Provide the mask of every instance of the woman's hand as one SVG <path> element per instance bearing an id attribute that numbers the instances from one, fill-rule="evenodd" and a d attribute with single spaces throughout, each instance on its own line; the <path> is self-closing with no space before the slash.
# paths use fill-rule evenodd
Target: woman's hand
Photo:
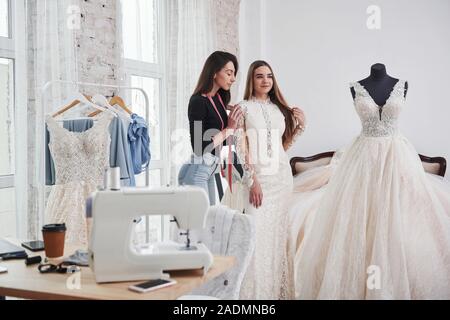
<path id="1" fill-rule="evenodd" d="M 230 136 L 232 136 L 239 125 L 241 119 L 243 115 L 243 113 L 240 107 L 236 106 L 233 111 L 232 111 L 228 117 L 228 126 L 218 134 L 216 135 L 212 138 L 213 142 L 215 148 L 223 143 Z"/>
<path id="2" fill-rule="evenodd" d="M 239 104 L 235 104 L 237 105 L 228 105 L 226 108 L 227 110 L 231 112 L 237 107 L 239 107 Z"/>
<path id="3" fill-rule="evenodd" d="M 304 126 L 305 124 L 305 120 L 306 120 L 304 112 L 299 108 L 297 107 L 293 107 L 292 109 L 294 116 L 295 119 L 297 123 L 297 126 L 302 125 Z"/>
<path id="4" fill-rule="evenodd" d="M 261 187 L 258 181 L 255 179 L 253 184 L 250 189 L 249 197 L 249 201 L 255 208 L 259 208 L 262 205 L 263 195 Z"/>
<path id="5" fill-rule="evenodd" d="M 232 129 L 236 129 L 237 128 L 242 116 L 243 116 L 243 112 L 240 106 L 238 105 L 236 105 L 233 110 L 228 117 L 228 128 Z"/>

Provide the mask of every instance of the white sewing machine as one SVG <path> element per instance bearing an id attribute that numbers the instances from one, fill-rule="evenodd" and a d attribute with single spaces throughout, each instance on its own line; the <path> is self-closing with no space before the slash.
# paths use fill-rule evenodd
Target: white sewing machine
<path id="1" fill-rule="evenodd" d="M 209 205 L 206 193 L 203 189 L 192 187 L 184 187 L 170 188 L 140 189 L 133 188 L 116 191 L 107 190 L 94 192 L 91 199 L 93 222 L 89 247 L 90 265 L 94 272 L 97 283 L 110 282 L 146 280 L 169 277 L 162 271 L 194 269 L 202 269 L 205 274 L 213 262 L 213 257 L 210 251 L 201 243 L 190 246 L 189 229 L 204 228 Z M 170 215 L 174 217 L 180 229 L 186 231 L 187 240 L 186 244 L 171 242 L 162 242 L 154 244 L 145 252 L 137 250 L 132 246 L 132 233 L 134 229 L 136 220 L 145 215 Z"/>

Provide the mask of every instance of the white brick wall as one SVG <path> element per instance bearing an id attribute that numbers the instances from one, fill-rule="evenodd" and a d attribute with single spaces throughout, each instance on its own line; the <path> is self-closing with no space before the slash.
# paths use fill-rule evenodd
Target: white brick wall
<path id="1" fill-rule="evenodd" d="M 227 51 L 235 55 L 239 58 L 239 12 L 241 0 L 214 0 L 215 9 L 217 40 L 217 50 Z M 242 66 L 238 60 L 240 69 L 238 72 L 237 80 L 231 90 L 231 94 L 232 102 L 237 102 L 242 100 L 242 97 L 238 97 L 238 90 L 241 79 L 245 79 L 248 66 Z"/>
<path id="2" fill-rule="evenodd" d="M 77 50 L 79 81 L 109 84 L 116 84 L 117 75 L 119 62 L 119 58 L 116 49 L 117 45 L 116 38 L 116 0 L 80 0 L 81 18 L 81 29 L 75 33 L 75 38 Z M 97 92 L 107 95 L 111 95 L 112 91 L 107 89 L 106 90 L 98 89 Z"/>
<path id="3" fill-rule="evenodd" d="M 217 40 L 218 50 L 226 51 L 232 53 L 237 56 L 239 56 L 239 12 L 240 4 L 241 0 L 214 0 L 215 9 L 216 15 L 216 20 Z"/>

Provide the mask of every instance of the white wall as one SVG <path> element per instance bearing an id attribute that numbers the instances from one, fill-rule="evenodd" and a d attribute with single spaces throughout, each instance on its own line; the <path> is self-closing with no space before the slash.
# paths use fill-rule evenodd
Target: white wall
<path id="1" fill-rule="evenodd" d="M 360 131 L 360 122 L 354 110 L 348 83 L 366 78 L 373 63 L 380 62 L 386 64 L 389 75 L 410 81 L 407 102 L 400 123 L 401 130 L 417 148 L 418 152 L 431 156 L 444 156 L 450 162 L 450 102 L 446 100 L 450 84 L 450 2 L 446 0 L 420 1 L 393 0 L 380 0 L 375 3 L 381 8 L 381 30 L 369 30 L 365 24 L 370 15 L 365 12 L 374 1 L 356 0 L 337 1 L 325 0 L 310 1 L 302 0 L 243 0 L 241 6 L 240 33 L 242 70 L 247 69 L 250 62 L 257 59 L 266 59 L 273 67 L 283 92 L 291 104 L 300 105 L 306 112 L 309 128 L 290 151 L 290 155 L 309 155 L 338 148 L 350 142 Z M 244 90 L 241 84 L 241 97 Z"/>
<path id="2" fill-rule="evenodd" d="M 239 73 L 239 89 L 238 102 L 242 100 L 245 88 L 245 83 L 249 65 L 254 61 L 262 58 L 262 52 L 266 50 L 263 46 L 267 40 L 264 31 L 265 25 L 264 21 L 265 1 L 257 0 L 242 0 L 240 4 L 239 21 L 239 48 L 240 52 L 239 59 L 240 68 Z"/>

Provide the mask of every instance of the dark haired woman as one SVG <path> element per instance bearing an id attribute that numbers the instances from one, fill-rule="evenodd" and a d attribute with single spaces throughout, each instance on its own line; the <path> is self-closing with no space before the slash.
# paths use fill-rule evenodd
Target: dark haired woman
<path id="1" fill-rule="evenodd" d="M 217 51 L 208 56 L 202 71 L 196 88 L 189 102 L 188 113 L 190 128 L 190 136 L 193 154 L 189 163 L 183 165 L 179 172 L 178 179 L 180 185 L 192 185 L 201 187 L 207 192 L 211 205 L 215 204 L 215 194 L 214 173 L 218 170 L 220 163 L 220 149 L 226 142 L 227 138 L 232 136 L 243 113 L 239 107 L 233 109 L 228 117 L 226 110 L 230 101 L 230 88 L 235 81 L 238 68 L 238 63 L 236 57 L 228 52 Z"/>
<path id="2" fill-rule="evenodd" d="M 244 183 L 248 188 L 248 196 L 244 201 L 245 213 L 254 216 L 256 244 L 253 256 L 243 281 L 240 295 L 240 299 L 289 299 L 294 297 L 293 260 L 287 256 L 287 233 L 288 212 L 287 203 L 292 191 L 293 179 L 286 150 L 292 145 L 294 138 L 304 130 L 304 115 L 301 109 L 289 107 L 280 91 L 271 67 L 264 61 L 256 61 L 250 67 L 248 73 L 244 101 L 240 103 L 244 116 L 235 134 L 237 139 L 236 146 L 239 158 L 245 169 Z"/>

